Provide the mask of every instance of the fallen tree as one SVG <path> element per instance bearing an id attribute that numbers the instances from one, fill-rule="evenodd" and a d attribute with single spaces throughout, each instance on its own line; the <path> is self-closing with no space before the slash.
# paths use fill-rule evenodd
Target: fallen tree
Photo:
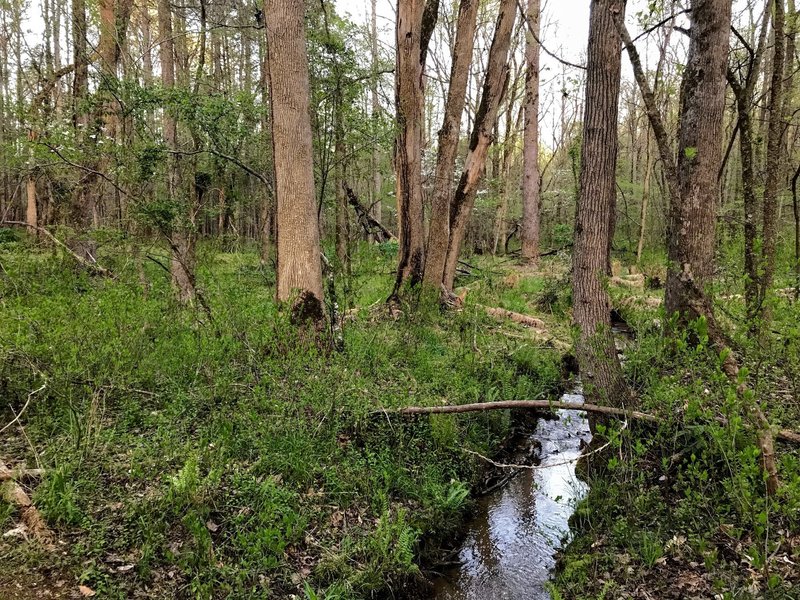
<path id="1" fill-rule="evenodd" d="M 114 279 L 115 277 L 111 271 L 95 262 L 87 260 L 76 253 L 63 242 L 54 236 L 50 231 L 45 228 L 40 226 L 36 226 L 20 221 L 14 221 L 4 220 L 0 222 L 0 226 L 7 225 L 27 228 L 28 229 L 33 229 L 43 234 L 47 237 L 56 245 L 64 250 L 81 265 L 94 272 L 100 275 Z"/>

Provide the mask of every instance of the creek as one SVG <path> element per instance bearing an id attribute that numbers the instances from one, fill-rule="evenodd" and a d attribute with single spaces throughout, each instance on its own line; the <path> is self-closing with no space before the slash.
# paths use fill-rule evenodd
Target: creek
<path id="1" fill-rule="evenodd" d="M 434 598 L 438 600 L 542 600 L 550 598 L 546 585 L 556 561 L 556 554 L 569 531 L 569 519 L 578 503 L 588 491 L 587 485 L 576 477 L 575 468 L 583 446 L 591 440 L 588 421 L 584 412 L 577 410 L 557 410 L 554 419 L 540 418 L 528 441 L 532 445 L 540 447 L 536 469 L 523 469 L 504 487 L 478 500 L 474 515 L 467 526 L 465 537 L 458 554 L 459 565 L 444 572 L 434 583 Z M 580 393 L 563 394 L 561 400 L 579 406 L 584 400 Z"/>

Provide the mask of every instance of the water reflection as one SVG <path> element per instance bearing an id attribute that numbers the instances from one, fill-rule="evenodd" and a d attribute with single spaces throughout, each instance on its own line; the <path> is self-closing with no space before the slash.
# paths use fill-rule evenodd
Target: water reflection
<path id="1" fill-rule="evenodd" d="M 589 426 L 585 414 L 577 410 L 558 410 L 556 420 L 540 419 L 532 437 L 541 443 L 541 465 L 549 468 L 522 472 L 503 489 L 480 501 L 459 555 L 460 566 L 446 573 L 435 582 L 435 598 L 439 600 L 526 600 L 549 599 L 545 586 L 555 562 L 555 552 L 569 531 L 568 522 L 576 504 L 586 493 L 586 485 L 575 477 L 575 459 L 580 455 L 581 441 L 590 441 Z M 580 394 L 565 394 L 562 401 L 579 404 L 584 400 Z"/>

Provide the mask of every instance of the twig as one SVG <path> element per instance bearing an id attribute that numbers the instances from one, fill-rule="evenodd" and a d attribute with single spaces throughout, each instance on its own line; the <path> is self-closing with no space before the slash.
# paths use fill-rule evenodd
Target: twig
<path id="1" fill-rule="evenodd" d="M 27 400 L 20 411 L 16 413 L 15 417 L 6 425 L 1 429 L 0 428 L 0 433 L 2 433 L 8 429 L 13 425 L 18 422 L 20 417 L 25 411 L 29 405 L 34 395 L 44 390 L 48 386 L 46 381 L 41 387 L 33 391 L 28 394 Z"/>
<path id="2" fill-rule="evenodd" d="M 532 465 L 499 463 L 477 452 L 466 449 L 461 449 L 466 453 L 474 455 L 488 462 L 494 466 L 500 468 L 512 468 L 520 470 L 525 469 L 531 471 L 537 471 L 559 466 L 575 463 L 581 459 L 598 453 L 610 446 L 610 441 L 589 452 L 580 454 L 577 457 L 553 463 L 546 464 Z M 628 424 L 626 420 L 623 424 L 622 429 L 626 429 Z"/>

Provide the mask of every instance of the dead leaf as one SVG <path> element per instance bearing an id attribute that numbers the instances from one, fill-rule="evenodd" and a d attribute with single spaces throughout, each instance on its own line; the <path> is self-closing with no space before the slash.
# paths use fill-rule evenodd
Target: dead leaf
<path id="1" fill-rule="evenodd" d="M 96 592 L 92 589 L 87 586 L 81 585 L 80 584 L 79 589 L 79 590 L 82 596 L 87 597 L 92 597 L 96 595 Z"/>
<path id="2" fill-rule="evenodd" d="M 219 525 L 212 521 L 213 520 L 208 520 L 206 524 L 207 529 L 211 532 L 216 533 L 219 529 Z"/>

